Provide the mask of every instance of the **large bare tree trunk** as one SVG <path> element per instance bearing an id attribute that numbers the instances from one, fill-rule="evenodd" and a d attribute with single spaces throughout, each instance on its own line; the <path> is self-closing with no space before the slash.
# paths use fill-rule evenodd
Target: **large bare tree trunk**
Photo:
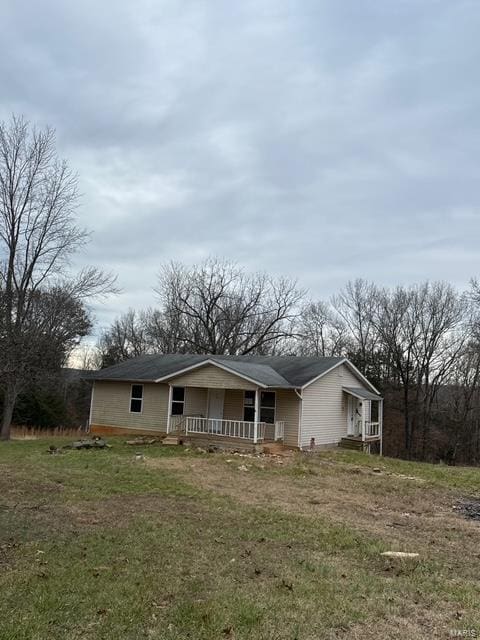
<path id="1" fill-rule="evenodd" d="M 410 431 L 410 421 L 408 409 L 404 409 L 404 444 L 407 454 L 409 454 L 411 446 Z"/>
<path id="2" fill-rule="evenodd" d="M 12 418 L 16 400 L 16 394 L 14 390 L 11 386 L 7 386 L 4 396 L 3 410 L 2 415 L 0 435 L 0 440 L 10 440 L 10 433 Z"/>
<path id="3" fill-rule="evenodd" d="M 411 421 L 410 412 L 410 402 L 408 385 L 405 385 L 404 388 L 403 398 L 404 408 L 404 444 L 407 457 L 410 457 L 411 445 L 411 428 L 410 419 Z"/>

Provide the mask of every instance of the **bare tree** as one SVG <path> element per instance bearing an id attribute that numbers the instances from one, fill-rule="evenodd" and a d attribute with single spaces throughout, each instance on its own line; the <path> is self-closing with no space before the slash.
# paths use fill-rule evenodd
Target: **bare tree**
<path id="1" fill-rule="evenodd" d="M 463 326 L 464 338 L 462 348 L 457 354 L 450 369 L 447 383 L 439 394 L 439 425 L 443 439 L 444 449 L 442 457 L 450 464 L 454 464 L 459 460 L 478 464 L 480 460 L 480 284 L 477 279 L 471 279 L 471 289 L 461 298 L 465 321 Z"/>
<path id="2" fill-rule="evenodd" d="M 375 370 L 377 365 L 376 350 L 378 343 L 378 338 L 372 316 L 377 300 L 378 294 L 377 287 L 373 284 L 360 279 L 348 283 L 332 300 L 333 307 L 345 324 L 354 344 L 354 351 L 350 353 L 350 357 L 362 372 L 369 377 L 379 377 Z"/>
<path id="3" fill-rule="evenodd" d="M 407 288 L 399 287 L 392 291 L 386 290 L 379 292 L 375 312 L 371 317 L 381 342 L 383 350 L 388 356 L 395 375 L 398 379 L 403 396 L 405 449 L 411 453 L 414 436 L 419 429 L 422 434 L 422 449 L 425 456 L 430 430 L 434 402 L 439 388 L 447 382 L 450 371 L 465 344 L 465 332 L 461 330 L 465 316 L 465 302 L 451 286 L 445 283 L 427 283 Z"/>
<path id="4" fill-rule="evenodd" d="M 126 313 L 116 319 L 108 329 L 104 331 L 99 341 L 98 346 L 101 356 L 102 366 L 109 366 L 121 362 L 130 358 L 135 357 L 149 353 L 151 349 L 145 325 L 145 316 L 144 312 L 137 312 L 130 308 Z"/>
<path id="5" fill-rule="evenodd" d="M 412 302 L 412 293 L 402 288 L 397 288 L 393 292 L 385 289 L 378 293 L 375 311 L 372 320 L 383 344 L 390 356 L 390 361 L 395 373 L 392 383 L 400 382 L 403 397 L 404 409 L 404 428 L 405 448 L 409 452 L 411 440 L 410 397 L 414 374 L 414 350 L 417 337 L 417 320 Z"/>
<path id="6" fill-rule="evenodd" d="M 471 340 L 456 358 L 451 368 L 448 383 L 438 393 L 439 398 L 438 403 L 439 407 L 436 428 L 441 447 L 441 458 L 450 464 L 455 464 L 458 459 L 478 464 L 480 460 L 480 345 L 475 340 Z"/>
<path id="7" fill-rule="evenodd" d="M 157 353 L 181 353 L 189 350 L 181 336 L 180 327 L 182 323 L 179 314 L 171 312 L 167 313 L 162 309 L 149 308 L 141 314 L 141 320 L 152 352 Z"/>
<path id="8" fill-rule="evenodd" d="M 0 325 L 2 346 L 0 357 L 1 384 L 4 396 L 1 429 L 1 438 L 9 438 L 11 420 L 17 396 L 33 368 L 25 365 L 40 353 L 31 346 L 43 344 L 47 355 L 55 335 L 65 348 L 76 330 L 78 337 L 83 335 L 87 324 L 79 309 L 89 296 L 105 293 L 113 288 L 113 278 L 95 269 L 86 269 L 76 277 L 67 277 L 70 257 L 89 240 L 87 232 L 75 224 L 75 213 L 78 202 L 77 177 L 56 154 L 54 131 L 48 128 L 42 131 L 33 128 L 22 118 L 13 117 L 10 123 L 0 123 L 0 287 L 2 300 Z M 52 304 L 62 298 L 72 314 L 63 316 L 78 321 L 76 328 L 70 323 L 68 331 L 52 322 L 47 327 L 45 314 Z M 39 335 L 49 338 L 50 342 L 41 341 Z"/>
<path id="9" fill-rule="evenodd" d="M 270 353 L 278 349 L 282 341 L 294 334 L 293 323 L 298 317 L 298 306 L 304 294 L 294 281 L 283 278 L 274 279 L 262 273 L 247 274 L 234 263 L 217 259 L 209 259 L 203 263 L 189 268 L 181 264 L 171 263 L 161 270 L 156 291 L 162 306 L 162 311 L 176 343 L 182 345 L 182 349 L 198 353 L 233 354 Z"/>
<path id="10" fill-rule="evenodd" d="M 101 354 L 97 345 L 89 344 L 81 344 L 76 346 L 72 352 L 70 360 L 75 367 L 76 368 L 82 371 L 92 370 L 92 371 L 100 369 L 103 365 Z"/>
<path id="11" fill-rule="evenodd" d="M 298 331 L 299 335 L 299 350 L 302 355 L 323 356 L 338 356 L 345 355 L 348 350 L 349 337 L 346 325 L 343 319 L 325 302 L 321 301 L 317 302 L 310 302 L 303 307 L 299 321 Z"/>
<path id="12" fill-rule="evenodd" d="M 173 322 L 169 324 L 169 319 L 161 309 L 147 308 L 149 309 L 138 311 L 131 309 L 117 318 L 113 322 L 101 335 L 96 347 L 97 356 L 102 367 L 110 366 L 131 358 L 150 353 L 181 353 L 187 350 L 186 345 L 179 336 L 178 326 Z"/>

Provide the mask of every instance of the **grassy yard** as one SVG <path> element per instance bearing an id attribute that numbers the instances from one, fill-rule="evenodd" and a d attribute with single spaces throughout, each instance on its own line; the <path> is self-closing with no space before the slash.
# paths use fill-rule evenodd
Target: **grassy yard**
<path id="1" fill-rule="evenodd" d="M 456 630 L 480 633 L 480 523 L 465 520 L 453 507 L 464 498 L 480 497 L 480 470 L 415 464 L 342 451 L 309 456 L 298 454 L 283 458 L 256 458 L 225 454 L 207 454 L 156 445 L 142 448 L 146 459 L 136 460 L 134 449 L 113 438 L 111 450 L 70 451 L 54 457 L 46 452 L 51 441 L 17 441 L 0 445 L 0 640 L 144 639 L 199 640 L 362 638 L 448 638 Z M 419 552 L 419 560 L 389 560 L 380 555 L 385 549 Z"/>

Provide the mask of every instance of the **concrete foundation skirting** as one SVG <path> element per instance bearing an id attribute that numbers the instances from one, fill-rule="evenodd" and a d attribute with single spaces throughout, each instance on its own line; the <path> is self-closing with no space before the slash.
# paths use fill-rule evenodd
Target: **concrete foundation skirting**
<path id="1" fill-rule="evenodd" d="M 93 435 L 105 436 L 128 435 L 149 435 L 153 437 L 163 437 L 167 435 L 165 431 L 158 429 L 150 429 L 130 427 L 122 427 L 107 425 L 102 425 L 92 424 L 90 427 L 90 433 Z"/>
<path id="2" fill-rule="evenodd" d="M 170 436 L 178 438 L 179 444 L 188 445 L 205 448 L 212 447 L 222 450 L 232 450 L 244 453 L 262 453 L 264 445 L 271 447 L 278 447 L 282 449 L 292 449 L 292 447 L 283 446 L 281 442 L 276 443 L 268 442 L 260 442 L 256 444 L 250 441 L 239 438 L 233 438 L 215 435 L 216 434 L 177 434 L 171 433 Z M 103 425 L 91 424 L 90 431 L 91 435 L 106 436 L 139 436 L 143 435 L 147 436 L 163 438 L 167 436 L 166 432 L 153 429 L 145 429 L 130 427 L 119 427 L 111 425 Z"/>

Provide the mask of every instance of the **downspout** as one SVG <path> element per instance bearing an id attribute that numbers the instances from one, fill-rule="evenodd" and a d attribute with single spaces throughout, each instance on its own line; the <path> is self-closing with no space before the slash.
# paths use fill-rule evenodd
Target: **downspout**
<path id="1" fill-rule="evenodd" d="M 170 433 L 171 413 L 172 402 L 173 388 L 171 384 L 169 384 L 169 395 L 168 399 L 167 416 L 167 434 Z"/>
<path id="2" fill-rule="evenodd" d="M 257 387 L 255 391 L 255 402 L 254 425 L 254 431 L 253 438 L 254 444 L 257 444 L 258 438 L 258 428 L 260 409 L 260 397 L 259 388 Z"/>
<path id="3" fill-rule="evenodd" d="M 362 451 L 365 451 L 366 445 L 366 432 L 365 434 L 366 426 L 365 411 L 366 403 L 366 402 L 363 398 L 362 403 L 361 425 L 362 431 Z"/>
<path id="4" fill-rule="evenodd" d="M 380 456 L 383 456 L 383 403 L 383 399 L 379 401 L 379 424 L 380 444 Z"/>
<path id="5" fill-rule="evenodd" d="M 303 395 L 298 389 L 294 389 L 295 393 L 300 400 L 299 419 L 297 433 L 298 433 L 297 438 L 297 444 L 299 449 L 301 449 L 301 432 L 302 426 L 303 404 Z"/>
<path id="6" fill-rule="evenodd" d="M 93 381 L 91 393 L 91 398 L 89 416 L 87 433 L 90 433 L 91 429 L 93 411 L 94 395 L 94 391 L 95 381 Z"/>

